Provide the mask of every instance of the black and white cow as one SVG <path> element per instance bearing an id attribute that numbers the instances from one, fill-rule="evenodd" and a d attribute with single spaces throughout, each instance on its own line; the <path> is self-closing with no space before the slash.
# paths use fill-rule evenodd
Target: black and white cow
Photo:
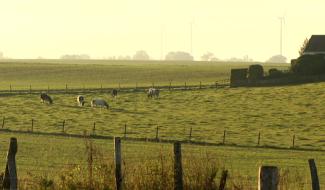
<path id="1" fill-rule="evenodd" d="M 40 97 L 42 102 L 42 103 L 47 102 L 50 104 L 54 103 L 53 102 L 52 98 L 48 95 L 45 93 L 41 93 Z"/>

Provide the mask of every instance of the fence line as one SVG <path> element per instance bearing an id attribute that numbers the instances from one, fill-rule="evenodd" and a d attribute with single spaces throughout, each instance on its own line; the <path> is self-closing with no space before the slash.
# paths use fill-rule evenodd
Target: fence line
<path id="1" fill-rule="evenodd" d="M 128 133 L 124 133 L 124 140 L 135 141 L 146 142 L 169 143 L 180 142 L 184 144 L 198 145 L 203 146 L 225 146 L 229 147 L 248 148 L 262 148 L 282 150 L 287 150 L 308 151 L 325 152 L 325 150 L 321 149 L 311 148 L 304 148 L 295 146 L 295 147 L 291 146 L 285 147 L 266 145 L 260 146 L 262 145 L 243 145 L 231 143 L 226 143 L 225 140 L 226 132 L 225 130 L 222 142 L 210 142 L 190 140 L 186 137 L 182 140 L 175 140 L 171 139 L 157 138 L 157 134 L 151 138 L 145 137 L 130 137 L 125 135 Z M 50 136 L 71 137 L 76 138 L 85 138 L 86 131 L 82 134 L 67 133 L 64 128 L 65 120 L 62 123 L 62 132 L 49 132 L 35 131 L 35 128 L 33 131 L 29 130 L 13 130 L 6 128 L 0 130 L 0 132 L 8 133 L 29 134 L 41 135 Z M 88 136 L 93 139 L 100 139 L 105 140 L 110 139 L 114 139 L 114 136 L 105 135 L 101 135 L 92 133 Z M 154 130 L 159 131 L 159 127 Z M 125 127 L 126 130 L 126 124 Z"/>
<path id="2" fill-rule="evenodd" d="M 172 82 L 166 85 L 158 85 L 154 83 L 150 85 L 146 85 L 140 86 L 137 82 L 134 87 L 129 85 L 124 87 L 119 83 L 117 88 L 110 87 L 106 88 L 101 84 L 96 87 L 85 88 L 85 84 L 80 87 L 70 88 L 69 84 L 65 84 L 64 88 L 51 88 L 48 84 L 47 88 L 43 88 L 33 89 L 33 87 L 30 83 L 25 89 L 22 88 L 14 89 L 14 87 L 11 83 L 8 90 L 0 90 L 0 93 L 19 94 L 37 94 L 41 92 L 54 93 L 71 93 L 94 92 L 108 92 L 114 89 L 118 89 L 119 91 L 126 92 L 134 92 L 144 90 L 153 87 L 158 88 L 162 90 L 194 90 L 219 88 L 230 87 L 230 79 L 225 79 L 223 80 L 219 80 L 209 84 L 207 83 L 203 85 L 201 81 L 196 84 L 192 83 L 184 82 L 184 86 L 177 82 L 177 85 L 172 85 Z"/>

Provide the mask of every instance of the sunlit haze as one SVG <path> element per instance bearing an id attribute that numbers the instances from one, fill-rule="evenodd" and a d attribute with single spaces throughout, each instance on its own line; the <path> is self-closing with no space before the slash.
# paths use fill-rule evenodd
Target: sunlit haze
<path id="1" fill-rule="evenodd" d="M 217 58 L 226 59 L 233 57 L 241 58 L 246 55 L 255 60 L 264 61 L 273 55 L 280 54 L 280 22 L 279 17 L 284 17 L 285 21 L 283 29 L 283 54 L 290 59 L 298 56 L 298 50 L 305 38 L 313 34 L 325 34 L 325 28 L 322 24 L 325 19 L 325 1 L 319 0 L 306 0 L 294 1 L 274 0 L 270 1 L 262 0 L 229 0 L 225 1 L 213 0 L 121 0 L 117 1 L 103 0 L 10 0 L 0 2 L 0 50 L 6 57 L 15 58 L 36 58 L 40 56 L 46 58 L 58 58 L 64 54 L 88 54 L 93 58 L 99 59 L 112 56 L 127 55 L 133 56 L 136 50 L 146 50 L 152 59 L 160 59 L 170 51 L 182 51 L 191 52 L 191 24 L 192 26 L 192 52 L 196 60 L 200 60 L 200 56 L 208 51 L 214 53 Z"/>

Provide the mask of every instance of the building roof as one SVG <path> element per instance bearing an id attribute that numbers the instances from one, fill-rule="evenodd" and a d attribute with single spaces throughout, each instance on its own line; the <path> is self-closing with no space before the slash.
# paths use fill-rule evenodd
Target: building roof
<path id="1" fill-rule="evenodd" d="M 321 52 L 325 52 L 325 35 L 312 35 L 308 42 L 308 43 L 304 51 L 304 53 Z"/>

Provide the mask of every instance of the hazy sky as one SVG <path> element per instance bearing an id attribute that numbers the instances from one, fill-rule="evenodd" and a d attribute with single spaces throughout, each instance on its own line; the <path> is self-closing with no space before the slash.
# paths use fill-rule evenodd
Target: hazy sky
<path id="1" fill-rule="evenodd" d="M 146 50 L 152 58 L 160 59 L 161 53 L 165 54 L 170 51 L 190 51 L 190 23 L 193 22 L 193 54 L 197 60 L 202 54 L 208 51 L 213 52 L 218 58 L 225 59 L 232 57 L 242 57 L 247 55 L 255 60 L 264 61 L 272 55 L 279 54 L 280 22 L 278 17 L 285 16 L 284 37 L 284 55 L 290 58 L 296 57 L 299 48 L 305 38 L 313 34 L 325 34 L 325 27 L 323 23 L 325 19 L 325 0 L 230 0 L 224 1 L 214 0 L 103 0 L 0 0 L 0 50 L 6 56 L 16 58 L 35 58 L 39 56 L 47 58 L 57 58 L 64 54 L 77 54 L 86 53 L 95 58 L 101 58 L 116 55 L 133 55 L 136 50 Z"/>

